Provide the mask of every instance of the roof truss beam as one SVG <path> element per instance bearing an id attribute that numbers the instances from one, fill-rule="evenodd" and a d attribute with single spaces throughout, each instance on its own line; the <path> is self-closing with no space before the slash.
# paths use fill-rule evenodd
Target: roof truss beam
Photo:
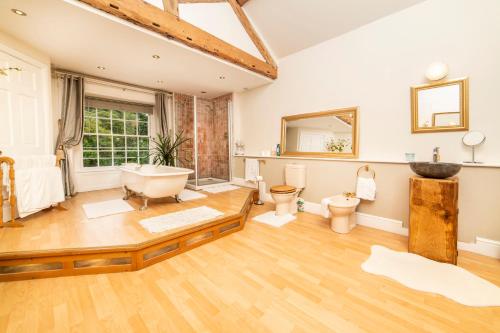
<path id="1" fill-rule="evenodd" d="M 273 79 L 277 79 L 277 68 L 273 65 L 261 60 L 238 48 L 187 22 L 170 12 L 162 10 L 141 0 L 79 0 L 92 7 L 133 23 L 137 25 L 160 34 L 164 36 L 211 55 Z"/>

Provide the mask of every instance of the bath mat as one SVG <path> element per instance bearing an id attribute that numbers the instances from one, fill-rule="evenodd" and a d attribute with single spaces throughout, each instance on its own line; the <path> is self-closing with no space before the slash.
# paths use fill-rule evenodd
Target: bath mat
<path id="1" fill-rule="evenodd" d="M 218 193 L 235 190 L 240 188 L 241 187 L 229 184 L 225 184 L 221 185 L 211 186 L 203 189 L 203 191 L 211 193 Z"/>
<path id="2" fill-rule="evenodd" d="M 83 204 L 82 207 L 84 211 L 87 218 L 92 219 L 101 217 L 111 215 L 127 212 L 134 211 L 134 208 L 125 201 L 121 199 L 114 199 L 116 200 L 111 200 L 93 203 L 87 204 Z"/>
<path id="3" fill-rule="evenodd" d="M 295 215 L 289 214 L 278 216 L 275 215 L 275 211 L 270 211 L 263 214 L 257 216 L 252 219 L 254 221 L 270 225 L 274 227 L 280 227 L 296 219 Z"/>
<path id="4" fill-rule="evenodd" d="M 475 275 L 460 267 L 450 264 L 437 262 L 415 254 L 403 252 L 394 251 L 378 245 L 371 246 L 371 255 L 361 266 L 364 271 L 371 273 L 388 277 L 412 289 L 439 294 L 459 303 L 470 306 L 500 306 L 500 288 L 493 284 Z"/>
<path id="5" fill-rule="evenodd" d="M 202 206 L 195 208 L 174 212 L 142 220 L 139 223 L 147 230 L 152 233 L 159 233 L 165 231 L 174 229 L 199 223 L 200 222 L 213 219 L 223 215 L 224 213 L 206 206 Z"/>
<path id="6" fill-rule="evenodd" d="M 179 198 L 183 201 L 187 201 L 199 199 L 208 197 L 207 196 L 207 195 L 190 190 L 185 189 L 179 194 Z"/>

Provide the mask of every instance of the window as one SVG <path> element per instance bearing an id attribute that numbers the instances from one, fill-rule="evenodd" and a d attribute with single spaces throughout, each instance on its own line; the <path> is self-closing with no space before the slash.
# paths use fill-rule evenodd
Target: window
<path id="1" fill-rule="evenodd" d="M 101 167 L 118 166 L 124 163 L 138 163 L 145 164 L 149 163 L 149 114 L 147 113 L 125 111 L 108 108 L 102 108 L 90 106 L 86 106 L 84 111 L 83 162 L 83 167 Z"/>

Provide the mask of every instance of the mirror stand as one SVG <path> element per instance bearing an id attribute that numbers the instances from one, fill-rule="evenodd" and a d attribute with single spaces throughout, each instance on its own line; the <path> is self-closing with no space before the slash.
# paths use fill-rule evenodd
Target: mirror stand
<path id="1" fill-rule="evenodd" d="M 464 163 L 471 164 L 481 164 L 484 162 L 475 161 L 475 149 L 476 145 L 471 145 L 473 146 L 470 146 L 472 150 L 472 157 L 471 161 L 464 161 Z"/>

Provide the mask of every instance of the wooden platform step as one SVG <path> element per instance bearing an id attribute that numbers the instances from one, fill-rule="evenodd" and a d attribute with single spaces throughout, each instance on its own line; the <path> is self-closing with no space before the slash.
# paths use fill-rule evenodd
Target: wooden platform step
<path id="1" fill-rule="evenodd" d="M 251 191 L 248 196 L 240 212 L 185 231 L 179 234 L 170 235 L 147 242 L 135 245 L 72 249 L 0 253 L 0 281 L 10 281 L 63 276 L 131 271 L 139 270 L 232 233 L 243 229 L 249 212 L 252 206 L 254 196 L 256 191 Z"/>

